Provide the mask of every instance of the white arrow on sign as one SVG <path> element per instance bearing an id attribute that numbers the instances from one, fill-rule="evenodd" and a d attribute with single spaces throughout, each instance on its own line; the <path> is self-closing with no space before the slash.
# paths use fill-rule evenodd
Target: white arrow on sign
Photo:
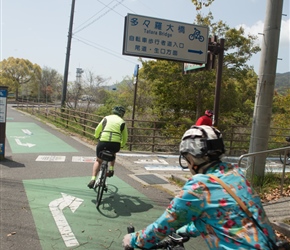
<path id="1" fill-rule="evenodd" d="M 60 193 L 62 194 L 62 198 L 57 199 L 50 202 L 49 204 L 49 208 L 55 221 L 57 226 L 66 246 L 69 247 L 78 246 L 79 244 L 72 231 L 63 213 L 63 209 L 67 207 L 69 207 L 73 213 L 76 211 L 83 201 L 82 199 L 71 196 L 64 193 Z"/>
<path id="2" fill-rule="evenodd" d="M 21 146 L 26 146 L 30 148 L 31 147 L 35 146 L 35 144 L 27 143 L 22 143 L 19 139 L 15 139 L 16 143 Z"/>

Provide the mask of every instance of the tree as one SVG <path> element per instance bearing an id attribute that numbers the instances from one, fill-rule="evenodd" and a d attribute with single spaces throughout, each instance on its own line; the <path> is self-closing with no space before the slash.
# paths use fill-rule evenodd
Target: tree
<path id="1" fill-rule="evenodd" d="M 53 96 L 56 101 L 60 97 L 58 93 L 61 93 L 62 81 L 62 76 L 54 69 L 49 68 L 45 66 L 42 70 L 41 78 L 39 80 L 39 90 L 38 99 L 46 102 L 50 102 L 53 101 Z"/>
<path id="2" fill-rule="evenodd" d="M 203 6 L 206 7 L 210 6 L 214 0 L 203 0 L 205 1 L 201 0 L 192 0 L 192 3 L 196 6 L 196 10 L 198 10 L 202 9 Z"/>
<path id="3" fill-rule="evenodd" d="M 104 103 L 104 107 L 101 108 L 99 114 L 104 115 L 106 115 L 112 111 L 112 107 L 119 105 L 125 107 L 126 111 L 126 112 L 125 116 L 130 118 L 131 120 L 130 111 L 131 110 L 132 110 L 133 99 L 134 95 L 134 91 L 133 78 L 128 76 L 125 76 L 122 81 L 118 83 L 115 83 L 114 88 L 107 88 L 106 93 L 106 97 Z"/>
<path id="4" fill-rule="evenodd" d="M 31 63 L 29 60 L 17 58 L 9 57 L 8 59 L 4 59 L 1 63 L 0 71 L 1 73 L 1 83 L 8 86 L 10 91 L 15 91 L 15 96 L 17 100 L 18 98 L 20 88 L 22 91 L 22 96 L 37 96 L 38 90 L 38 79 L 40 79 L 41 69 L 39 65 Z"/>
<path id="5" fill-rule="evenodd" d="M 288 115 L 290 112 L 290 91 L 288 88 L 288 91 L 284 94 L 279 94 L 276 92 L 274 96 L 273 103 L 273 114 L 272 125 L 276 127 L 283 128 L 289 128 Z"/>
<path id="6" fill-rule="evenodd" d="M 71 101 L 66 104 L 69 106 L 73 106 L 73 108 L 77 108 L 78 101 L 82 99 L 85 101 L 82 106 L 82 107 L 85 111 L 86 112 L 90 110 L 90 107 L 93 102 L 95 102 L 99 104 L 103 104 L 105 102 L 106 98 L 106 94 L 104 89 L 102 85 L 106 85 L 106 84 L 109 79 L 102 78 L 101 76 L 96 75 L 91 71 L 87 70 L 86 72 L 85 70 L 85 77 L 83 78 L 80 77 L 78 80 L 73 83 L 70 83 L 68 89 L 68 99 Z"/>
<path id="7" fill-rule="evenodd" d="M 193 123 L 203 113 L 205 109 L 213 109 L 215 91 L 216 73 L 214 70 L 210 71 L 195 71 L 191 74 L 182 75 L 183 65 L 184 64 L 162 60 L 151 60 L 149 61 L 142 61 L 139 80 L 150 86 L 149 90 L 142 92 L 151 96 L 151 104 L 147 107 L 152 107 L 153 113 L 163 120 L 191 120 Z M 226 50 L 224 54 L 223 80 L 221 92 L 221 108 L 220 112 L 225 114 L 221 118 L 221 123 L 224 118 L 224 123 L 231 124 L 248 123 L 252 114 L 254 104 L 255 88 L 257 77 L 253 70 L 253 67 L 247 65 L 247 61 L 256 53 L 261 49 L 255 43 L 256 36 L 245 35 L 243 28 L 233 29 L 221 21 L 215 22 L 211 12 L 207 16 L 197 15 L 196 23 L 210 26 L 210 36 L 218 35 L 224 37 L 226 41 Z M 234 117 L 232 113 L 238 113 Z"/>
<path id="8" fill-rule="evenodd" d="M 210 86 L 214 80 L 213 75 L 210 71 L 207 75 L 195 74 L 183 75 L 183 64 L 164 60 L 152 60 L 150 61 L 142 61 L 142 66 L 140 73 L 139 81 L 143 83 L 139 87 L 139 96 L 142 92 L 142 98 L 143 102 L 148 104 L 142 106 L 148 111 L 150 107 L 152 110 L 152 114 L 156 115 L 163 120 L 183 120 L 183 118 L 188 119 L 196 119 L 195 115 L 196 111 L 203 103 L 198 100 L 208 100 L 207 97 L 212 100 L 212 98 L 214 91 L 213 86 Z M 206 97 L 204 99 L 200 98 L 201 94 Z M 145 99 L 144 95 L 148 96 Z M 143 109 L 138 111 L 144 111 Z"/>
<path id="9" fill-rule="evenodd" d="M 84 89 L 83 93 L 86 95 L 90 96 L 93 98 L 89 98 L 88 103 L 90 103 L 90 101 L 94 101 L 100 104 L 104 103 L 105 101 L 106 96 L 104 95 L 103 88 L 107 83 L 109 79 L 110 78 L 104 78 L 98 75 L 96 75 L 91 71 L 87 70 L 89 71 L 85 71 L 85 78 L 82 84 L 83 84 L 83 89 Z"/>

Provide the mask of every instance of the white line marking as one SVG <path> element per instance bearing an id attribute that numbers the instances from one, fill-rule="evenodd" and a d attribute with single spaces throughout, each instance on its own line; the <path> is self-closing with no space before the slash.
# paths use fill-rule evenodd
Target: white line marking
<path id="1" fill-rule="evenodd" d="M 169 171 L 186 171 L 186 172 L 190 170 L 186 169 L 183 169 L 179 166 L 170 166 L 154 165 L 146 165 L 143 167 L 147 170 L 151 170 L 166 171 L 164 170 Z"/>
<path id="2" fill-rule="evenodd" d="M 131 153 L 122 153 L 118 152 L 117 155 L 118 156 L 134 157 L 153 157 L 168 158 L 177 158 L 180 156 L 178 155 L 167 155 L 151 154 L 141 154 L 135 153 L 137 154 Z"/>
<path id="3" fill-rule="evenodd" d="M 168 165 L 168 164 L 165 160 L 161 159 L 139 159 L 136 161 L 134 161 L 134 163 L 143 164 L 157 164 Z"/>
<path id="4" fill-rule="evenodd" d="M 44 161 L 46 162 L 50 161 L 59 162 L 64 162 L 66 158 L 66 156 L 59 156 L 43 155 L 39 155 L 36 159 L 36 161 Z"/>
<path id="5" fill-rule="evenodd" d="M 30 130 L 26 129 L 22 129 L 22 131 L 24 134 L 31 135 L 33 134 Z"/>
<path id="6" fill-rule="evenodd" d="M 72 158 L 72 162 L 82 162 L 91 163 L 96 161 L 96 157 L 89 157 L 77 156 L 73 156 Z"/>
<path id="7" fill-rule="evenodd" d="M 25 146 L 30 148 L 31 147 L 35 146 L 35 144 L 27 143 L 23 143 L 19 140 L 21 139 L 15 139 L 16 143 L 20 146 Z"/>

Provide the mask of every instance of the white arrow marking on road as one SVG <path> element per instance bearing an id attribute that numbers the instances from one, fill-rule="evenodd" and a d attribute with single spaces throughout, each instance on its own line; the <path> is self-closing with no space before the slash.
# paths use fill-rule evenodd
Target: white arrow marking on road
<path id="1" fill-rule="evenodd" d="M 22 143 L 19 139 L 15 139 L 16 143 L 21 146 L 26 146 L 30 148 L 31 147 L 35 146 L 35 144 L 27 143 Z"/>
<path id="2" fill-rule="evenodd" d="M 73 213 L 76 211 L 83 201 L 82 199 L 71 196 L 64 193 L 61 193 L 63 197 L 50 202 L 49 204 L 49 208 L 55 221 L 57 226 L 66 246 L 69 247 L 78 246 L 79 244 L 72 231 L 63 213 L 63 209 L 67 207 L 69 207 Z"/>
<path id="3" fill-rule="evenodd" d="M 32 135 L 32 132 L 30 130 L 26 129 L 22 129 L 23 133 L 27 134 L 28 135 Z"/>

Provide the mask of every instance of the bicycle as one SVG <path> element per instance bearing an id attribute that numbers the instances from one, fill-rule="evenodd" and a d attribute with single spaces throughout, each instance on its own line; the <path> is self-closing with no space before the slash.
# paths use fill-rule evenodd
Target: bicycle
<path id="1" fill-rule="evenodd" d="M 156 249 L 175 250 L 185 250 L 184 243 L 188 241 L 189 241 L 190 237 L 187 235 L 180 235 L 176 233 L 173 232 L 173 233 L 169 235 L 164 239 L 163 240 L 152 247 L 149 249 Z M 128 233 L 132 233 L 135 231 L 133 226 L 128 226 L 127 229 Z M 134 250 L 134 248 L 131 248 L 125 247 L 124 250 Z M 141 249 L 145 249 L 143 248 L 138 248 Z"/>
<path id="2" fill-rule="evenodd" d="M 189 34 L 189 39 L 192 40 L 197 39 L 198 41 L 203 42 L 204 40 L 204 36 L 201 35 L 200 32 L 201 34 L 200 30 L 199 30 L 196 28 L 194 28 L 194 32 L 191 34 Z"/>
<path id="3" fill-rule="evenodd" d="M 290 151 L 284 152 L 286 151 L 281 151 L 280 154 L 280 160 L 283 165 L 285 160 L 285 165 L 290 165 Z M 289 144 L 284 147 L 288 147 L 290 142 L 290 137 L 286 137 L 285 139 L 288 143 Z"/>
<path id="4" fill-rule="evenodd" d="M 113 161 L 115 158 L 115 154 L 107 150 L 104 150 L 100 152 L 99 157 L 99 158 L 103 160 L 101 165 L 97 180 L 96 181 L 93 188 L 97 193 L 96 202 L 96 209 L 97 207 L 97 210 L 101 203 L 104 190 L 106 193 L 108 190 L 106 182 L 107 175 L 108 169 L 108 162 Z"/>

